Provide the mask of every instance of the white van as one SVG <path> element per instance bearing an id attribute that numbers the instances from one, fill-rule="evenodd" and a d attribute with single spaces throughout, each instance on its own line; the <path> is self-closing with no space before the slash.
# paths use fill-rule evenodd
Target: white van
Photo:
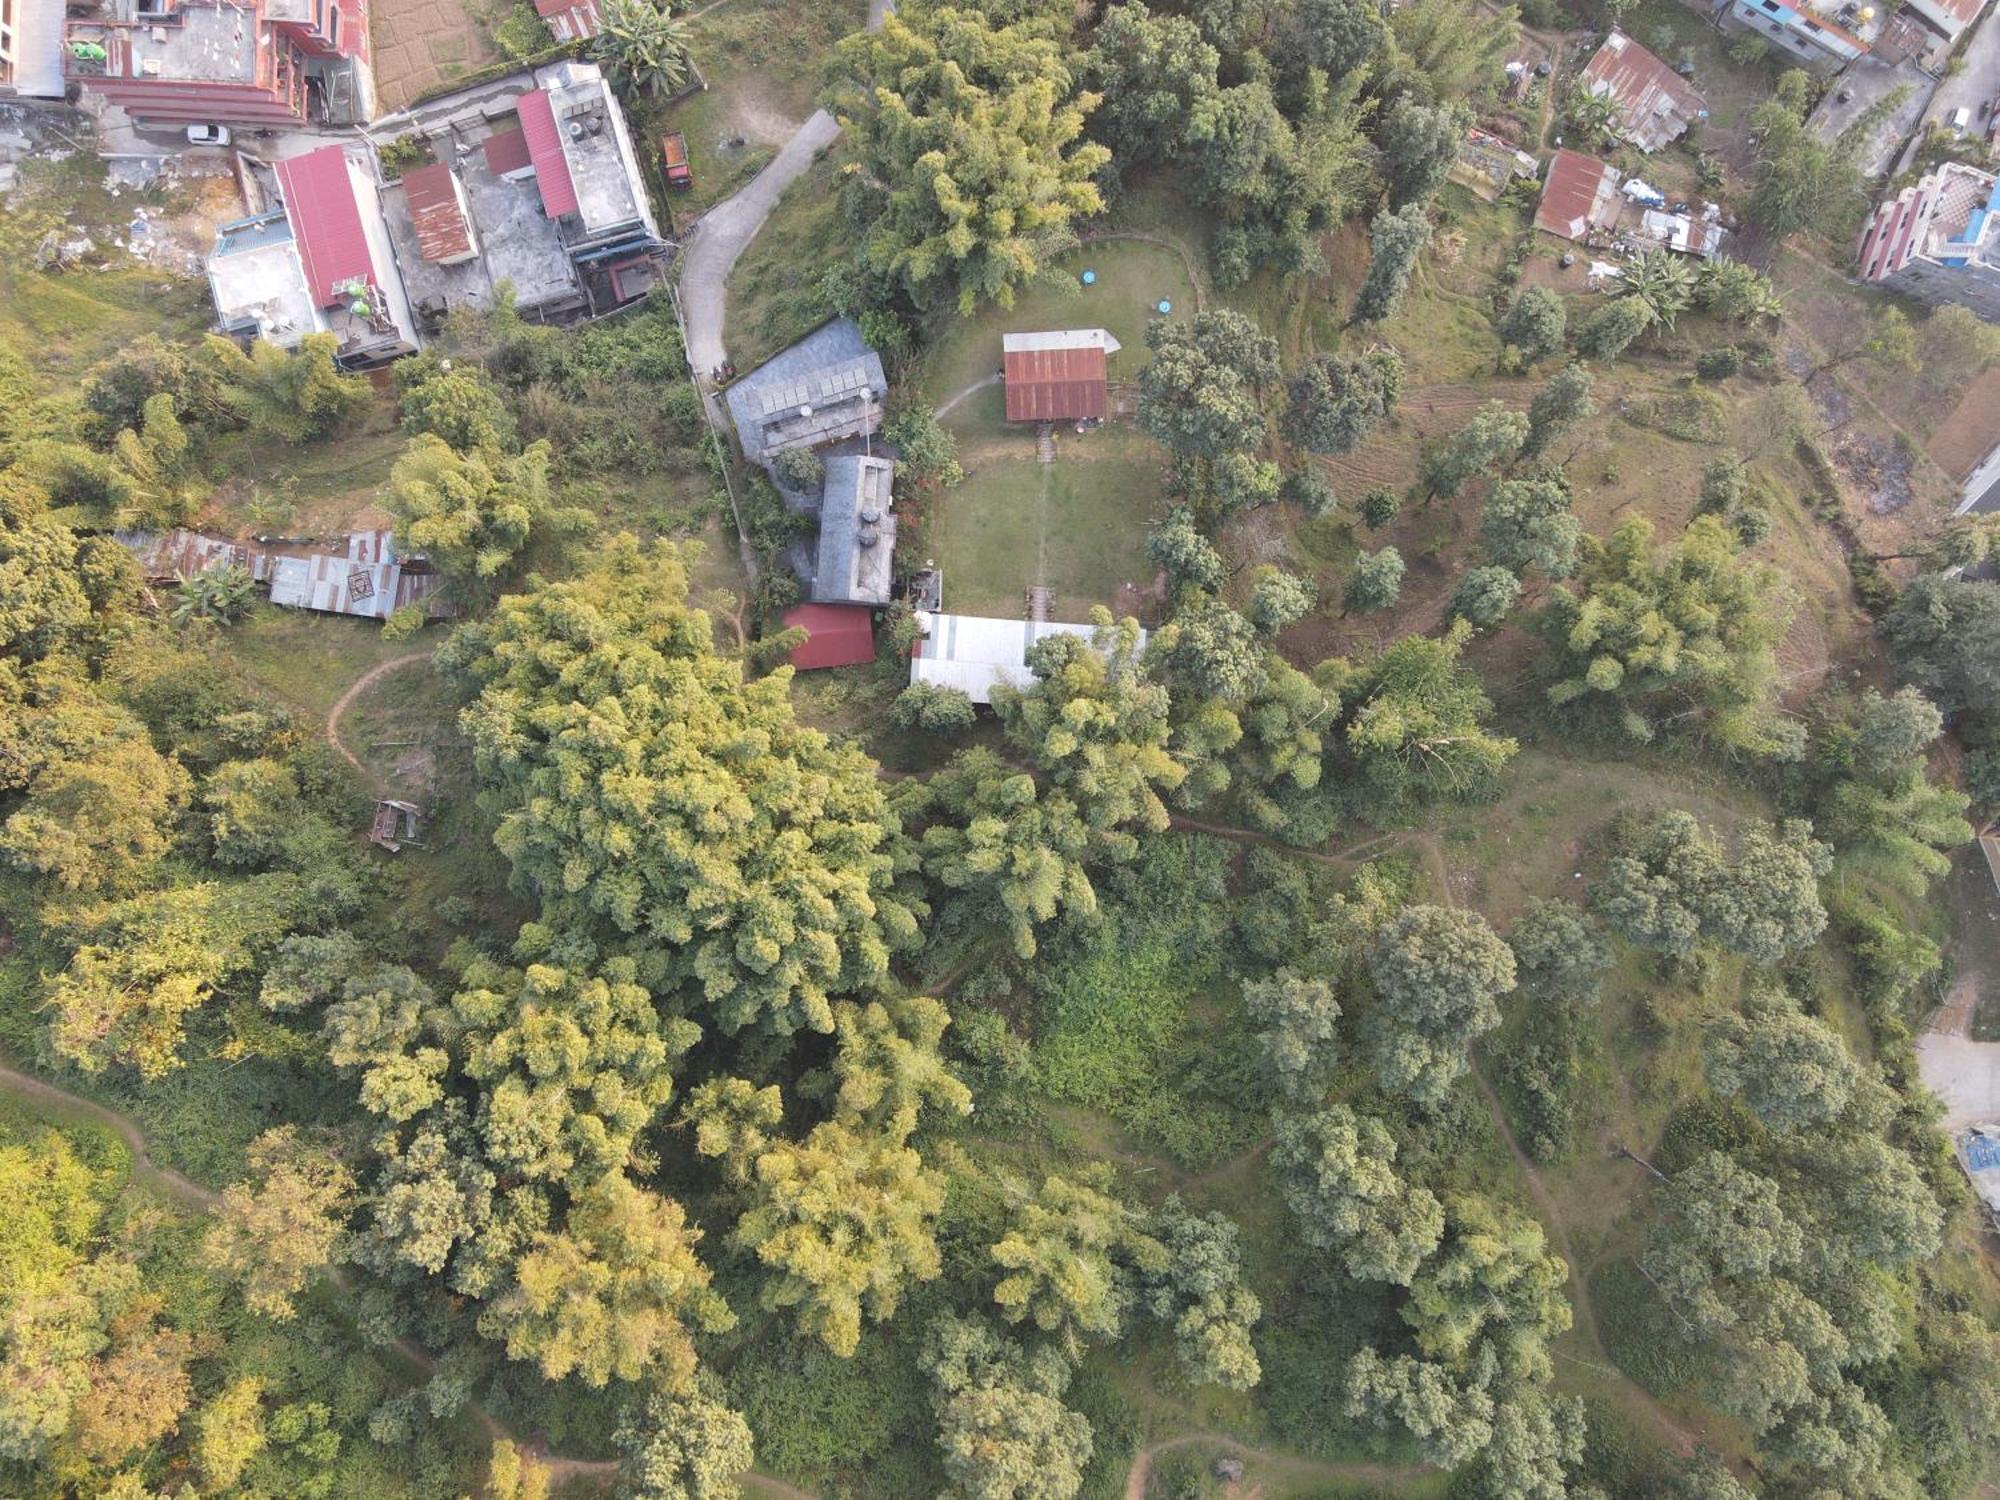
<path id="1" fill-rule="evenodd" d="M 1971 115 L 1969 108 L 1961 106 L 1952 112 L 1948 119 L 1948 126 L 1954 134 L 1964 134 L 1970 123 Z"/>

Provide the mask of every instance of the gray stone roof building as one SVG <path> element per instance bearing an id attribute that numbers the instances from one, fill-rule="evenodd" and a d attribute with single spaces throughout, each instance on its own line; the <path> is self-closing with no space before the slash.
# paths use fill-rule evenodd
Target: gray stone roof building
<path id="1" fill-rule="evenodd" d="M 894 463 L 884 458 L 845 453 L 826 459 L 818 547 L 810 597 L 814 602 L 883 605 L 890 603 L 896 520 L 891 512 Z"/>
<path id="2" fill-rule="evenodd" d="M 836 318 L 727 387 L 725 398 L 747 459 L 764 465 L 786 450 L 827 445 L 874 432 L 882 421 L 888 388 L 880 356 L 868 347 L 857 324 L 849 318 Z"/>

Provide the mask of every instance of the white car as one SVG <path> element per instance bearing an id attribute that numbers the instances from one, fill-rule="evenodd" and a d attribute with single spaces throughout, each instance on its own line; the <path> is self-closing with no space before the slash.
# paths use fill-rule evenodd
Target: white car
<path id="1" fill-rule="evenodd" d="M 1953 111 L 1948 120 L 1949 126 L 1954 134 L 1963 134 L 1969 125 L 1971 117 L 1971 111 L 1965 107 L 1960 107 Z"/>
<path id="2" fill-rule="evenodd" d="M 227 126 L 197 124 L 188 126 L 186 130 L 186 140 L 192 145 L 225 146 L 230 145 L 231 133 Z"/>

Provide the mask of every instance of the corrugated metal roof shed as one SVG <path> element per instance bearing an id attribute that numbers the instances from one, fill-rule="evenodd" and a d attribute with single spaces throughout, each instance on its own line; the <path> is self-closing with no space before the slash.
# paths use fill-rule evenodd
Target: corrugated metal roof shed
<path id="1" fill-rule="evenodd" d="M 374 281 L 375 271 L 350 173 L 345 147 L 336 143 L 278 162 L 276 169 L 280 190 L 316 306 L 330 307 L 344 300 L 333 289 L 342 282 L 357 279 Z"/>
<path id="2" fill-rule="evenodd" d="M 467 220 L 457 179 L 446 164 L 434 163 L 405 172 L 403 184 L 416 233 L 420 256 L 429 263 L 449 264 L 469 257 L 473 252 L 471 229 Z"/>
<path id="3" fill-rule="evenodd" d="M 874 660 L 875 651 L 871 608 L 860 605 L 813 603 L 796 605 L 782 616 L 785 627 L 803 627 L 808 639 L 791 653 L 789 660 L 794 667 L 803 670 L 827 668 L 865 663 Z"/>
<path id="4" fill-rule="evenodd" d="M 1595 94 L 1608 95 L 1617 104 L 1625 134 L 1635 144 L 1647 152 L 1659 149 L 1681 135 L 1692 121 L 1706 114 L 1704 97 L 1657 56 L 1614 29 L 1583 70 L 1580 81 Z"/>
<path id="5" fill-rule="evenodd" d="M 535 89 L 521 95 L 517 103 L 522 129 L 535 170 L 537 183 L 545 211 L 551 219 L 578 212 L 578 197 L 563 149 L 560 127 L 554 116 L 553 104 L 547 90 Z"/>
<path id="6" fill-rule="evenodd" d="M 1535 227 L 1571 240 L 1582 239 L 1591 229 L 1609 223 L 1616 197 L 1617 172 L 1611 165 L 1573 150 L 1559 149 L 1551 160 L 1535 218 Z"/>
<path id="7" fill-rule="evenodd" d="M 216 567 L 243 566 L 255 580 L 264 581 L 268 555 L 261 549 L 187 529 L 176 529 L 164 532 L 128 531 L 114 533 L 115 540 L 131 552 L 148 579 L 190 578 Z"/>
<path id="8" fill-rule="evenodd" d="M 1084 343 L 1003 350 L 1006 421 L 1015 422 L 1102 420 L 1108 411 L 1107 352 L 1103 344 Z"/>

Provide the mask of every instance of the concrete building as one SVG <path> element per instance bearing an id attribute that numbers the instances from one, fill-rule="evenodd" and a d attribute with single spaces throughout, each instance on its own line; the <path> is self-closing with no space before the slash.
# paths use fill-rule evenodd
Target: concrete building
<path id="1" fill-rule="evenodd" d="M 64 34 L 65 18 L 63 0 L 0 0 L 0 96 L 59 100 L 66 95 Z"/>
<path id="2" fill-rule="evenodd" d="M 279 162 L 275 168 L 281 207 L 221 227 L 207 270 L 222 333 L 239 338 L 262 338 L 289 349 L 310 333 L 329 332 L 338 338 L 337 360 L 348 369 L 365 369 L 384 364 L 419 347 L 412 314 L 386 228 L 371 157 L 360 144 L 332 144 Z"/>
<path id="3" fill-rule="evenodd" d="M 556 323 L 602 315 L 641 299 L 661 280 L 668 245 L 658 231 L 624 113 L 595 65 L 566 61 L 441 98 L 377 127 L 378 138 L 394 130 L 421 143 L 434 159 L 382 187 L 383 213 L 421 333 L 434 332 L 452 308 L 491 309 L 501 283 L 512 286 L 517 311 L 531 320 Z"/>
<path id="4" fill-rule="evenodd" d="M 1618 112 L 1620 136 L 1643 151 L 1656 152 L 1680 137 L 1692 124 L 1708 117 L 1703 95 L 1654 54 L 1614 29 L 1579 74 L 1579 85 L 1594 95 L 1611 100 Z"/>
<path id="5" fill-rule="evenodd" d="M 892 597 L 892 561 L 897 525 L 892 509 L 893 461 L 880 457 L 844 453 L 825 460 L 814 575 L 809 596 L 816 603 L 887 605 Z"/>
<path id="6" fill-rule="evenodd" d="M 1002 682 L 1024 689 L 1033 678 L 1027 666 L 1028 649 L 1039 640 L 1060 634 L 1095 639 L 1095 627 L 1090 624 L 982 617 L 920 611 L 916 617 L 922 633 L 912 651 L 910 680 L 964 690 L 975 704 L 991 704 L 993 689 Z M 1141 630 L 1138 644 L 1143 648 L 1147 633 Z"/>
<path id="7" fill-rule="evenodd" d="M 746 458 L 764 466 L 786 450 L 829 445 L 874 433 L 882 423 L 887 393 L 886 375 L 879 355 L 868 346 L 857 323 L 845 317 L 833 319 L 785 351 L 730 384 L 724 396 Z"/>
<path id="8" fill-rule="evenodd" d="M 1102 328 L 1004 334 L 1002 339 L 1006 421 L 1013 422 L 1102 421 L 1108 412 L 1108 357 L 1122 348 L 1117 338 Z"/>
<path id="9" fill-rule="evenodd" d="M 1862 280 L 1936 305 L 1956 301 L 1990 321 L 2000 321 L 2000 182 L 1993 174 L 1958 162 L 1946 162 L 1910 186 L 1877 204 L 1860 241 L 1858 273 Z"/>
<path id="10" fill-rule="evenodd" d="M 241 126 L 289 126 L 304 122 L 355 123 L 367 120 L 374 104 L 366 0 L 73 0 L 63 36 L 66 78 L 146 123 L 217 123 Z"/>
<path id="11" fill-rule="evenodd" d="M 1948 41 L 1954 41 L 1979 18 L 1988 0 L 1904 0 L 1904 7 L 1921 19 Z"/>
<path id="12" fill-rule="evenodd" d="M 1823 0 L 1815 5 L 1803 0 L 1730 0 L 1719 16 L 1726 24 L 1751 31 L 1810 66 L 1833 71 L 1871 52 L 1883 34 L 1887 12 L 1894 8 L 1884 0 Z"/>
<path id="13" fill-rule="evenodd" d="M 1620 213 L 1618 173 L 1613 165 L 1575 151 L 1560 148 L 1550 161 L 1534 221 L 1537 229 L 1574 241 L 1583 241 L 1595 231 L 1605 230 L 1615 223 Z"/>

